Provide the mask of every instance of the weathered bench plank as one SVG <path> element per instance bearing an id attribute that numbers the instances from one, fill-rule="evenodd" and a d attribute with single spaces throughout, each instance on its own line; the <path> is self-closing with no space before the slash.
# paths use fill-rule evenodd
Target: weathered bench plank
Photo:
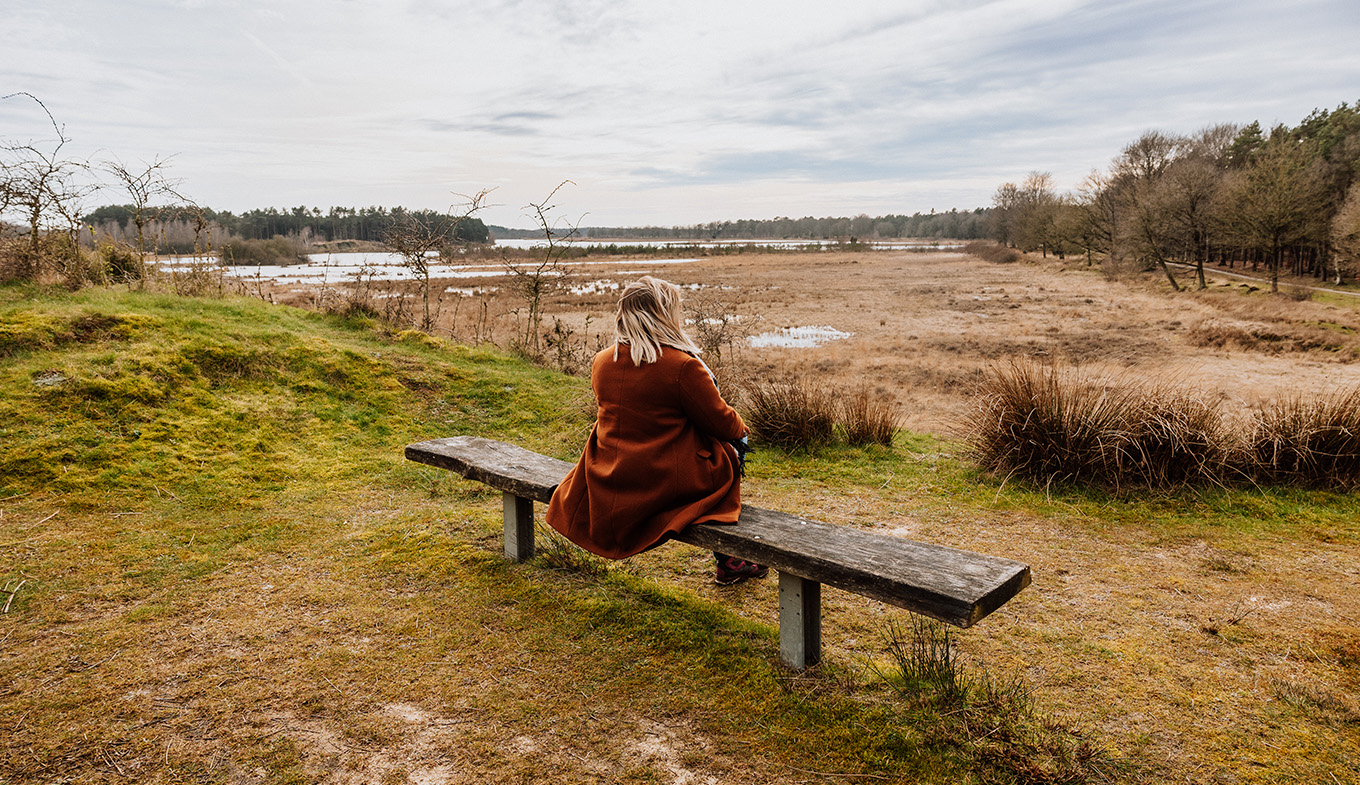
<path id="1" fill-rule="evenodd" d="M 433 440 L 407 445 L 404 456 L 409 460 L 453 471 L 467 478 L 525 499 L 547 503 L 554 489 L 572 468 L 573 464 L 536 453 L 513 444 L 477 437 L 458 436 Z"/>
<path id="2" fill-rule="evenodd" d="M 1031 582 L 1028 566 L 1018 562 L 848 527 L 833 525 L 751 506 L 744 506 L 737 525 L 700 525 L 690 527 L 679 536 L 682 541 L 710 550 L 729 554 L 917 612 L 961 627 L 969 627 L 1005 603 Z"/>
<path id="3" fill-rule="evenodd" d="M 857 593 L 962 627 L 969 627 L 1005 603 L 1030 583 L 1030 568 L 1023 563 L 848 527 L 828 524 L 785 513 L 744 505 L 736 525 L 702 524 L 690 526 L 676 537 L 682 542 L 767 565 L 781 572 L 781 648 L 789 647 L 784 659 L 800 667 L 816 661 L 820 645 L 819 602 L 821 583 Z M 446 469 L 505 492 L 506 557 L 520 561 L 533 555 L 532 506 L 526 500 L 547 502 L 572 465 L 511 444 L 477 437 L 452 437 L 407 445 L 404 455 L 413 461 Z"/>

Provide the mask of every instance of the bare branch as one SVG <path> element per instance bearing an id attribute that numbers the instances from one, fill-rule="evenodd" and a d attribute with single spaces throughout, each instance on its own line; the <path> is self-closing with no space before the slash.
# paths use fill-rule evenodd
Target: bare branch
<path id="1" fill-rule="evenodd" d="M 170 159 L 163 159 L 158 156 L 149 163 L 143 161 L 140 168 L 131 168 L 116 158 L 105 162 L 102 167 L 111 174 L 131 200 L 132 214 L 131 218 L 137 230 L 137 250 L 144 264 L 146 254 L 145 231 L 146 224 L 156 218 L 162 206 L 153 205 L 152 201 L 160 197 L 170 197 L 176 202 L 184 201 L 177 188 L 181 181 L 166 177 L 166 170 Z"/>
<path id="2" fill-rule="evenodd" d="M 574 223 L 566 223 L 552 215 L 557 206 L 551 203 L 560 190 L 568 184 L 575 185 L 572 180 L 562 180 L 542 202 L 528 204 L 525 209 L 531 210 L 533 219 L 543 234 L 546 244 L 543 255 L 536 265 L 522 265 L 509 261 L 505 262 L 506 271 L 511 274 L 511 286 L 528 307 L 522 333 L 518 338 L 519 348 L 536 356 L 541 352 L 542 306 L 545 297 L 566 281 L 566 270 L 560 263 L 564 250 L 562 246 L 577 235 L 580 219 Z"/>
<path id="3" fill-rule="evenodd" d="M 411 271 L 419 286 L 423 304 L 423 313 L 419 328 L 427 332 L 432 331 L 438 318 L 441 298 L 431 298 L 430 259 L 448 257 L 451 246 L 460 242 L 459 227 L 487 206 L 486 202 L 493 189 L 483 189 L 472 195 L 454 194 L 465 200 L 462 204 L 451 208 L 446 216 L 428 212 L 402 211 L 387 233 L 386 242 L 402 259 L 402 264 Z"/>
<path id="4" fill-rule="evenodd" d="M 0 96 L 0 100 L 7 100 L 7 99 L 21 96 L 29 98 L 39 106 L 47 116 L 54 130 L 57 134 L 58 140 L 63 144 L 69 141 L 64 133 L 64 127 L 59 125 L 51 113 L 42 101 L 32 94 L 25 91 L 19 91 L 17 92 Z"/>

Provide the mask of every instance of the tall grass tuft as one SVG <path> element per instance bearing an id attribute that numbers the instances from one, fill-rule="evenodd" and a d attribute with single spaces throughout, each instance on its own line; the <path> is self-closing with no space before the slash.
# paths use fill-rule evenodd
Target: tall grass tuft
<path id="1" fill-rule="evenodd" d="M 1134 406 L 1128 411 L 1127 438 L 1116 455 L 1127 462 L 1116 467 L 1119 472 L 1125 472 L 1139 485 L 1154 488 L 1163 488 L 1207 483 L 1222 484 L 1238 472 L 1241 454 L 1239 442 L 1225 425 L 1216 400 L 1193 391 L 1177 388 L 1169 384 L 1133 388 Z"/>
<path id="2" fill-rule="evenodd" d="M 1070 371 L 1018 362 L 994 370 L 983 384 L 979 405 L 968 420 L 972 453 L 981 466 L 989 471 L 1045 483 L 1060 482 L 1093 483 L 1116 489 L 1129 484 L 1160 488 L 1205 482 L 1220 483 L 1236 452 L 1214 402 L 1193 392 L 1178 390 L 1171 385 L 1135 384 L 1120 380 L 1082 378 Z"/>
<path id="3" fill-rule="evenodd" d="M 831 442 L 837 411 L 837 402 L 823 385 L 805 378 L 795 378 L 787 381 L 750 383 L 744 387 L 745 419 L 757 440 L 766 444 L 788 449 L 802 449 Z"/>
<path id="4" fill-rule="evenodd" d="M 916 696 L 923 696 L 945 708 L 955 708 L 978 688 L 969 684 L 961 667 L 951 633 L 945 625 L 914 614 L 911 618 L 908 630 L 895 623 L 889 626 L 886 635 L 887 650 L 895 669 L 893 673 L 882 674 L 891 687 L 900 693 Z"/>
<path id="5" fill-rule="evenodd" d="M 573 544 L 556 531 L 545 525 L 536 525 L 538 543 L 535 556 L 536 562 L 545 568 L 592 578 L 603 577 L 608 571 L 608 561 Z"/>
<path id="6" fill-rule="evenodd" d="M 1350 490 L 1360 487 L 1360 385 L 1347 391 L 1317 398 L 1307 398 L 1297 395 L 1277 401 L 1260 411 L 1251 435 L 1249 447 L 1260 479 L 1269 483 Z"/>
<path id="7" fill-rule="evenodd" d="M 895 401 L 876 394 L 869 384 L 863 384 L 840 400 L 837 414 L 847 442 L 852 446 L 864 446 L 874 444 L 891 446 L 900 418 Z"/>
<path id="8" fill-rule="evenodd" d="M 985 782 L 1043 783 L 1092 783 L 1112 781 L 1122 765 L 1105 750 L 1091 743 L 1080 732 L 1036 711 L 1032 694 L 1020 677 L 998 681 L 982 666 L 969 666 L 959 658 L 953 635 L 944 624 L 914 615 L 908 628 L 893 623 L 885 634 L 892 669 L 877 672 L 917 715 L 921 725 L 928 728 L 927 742 L 954 749 L 984 765 L 975 767 Z"/>

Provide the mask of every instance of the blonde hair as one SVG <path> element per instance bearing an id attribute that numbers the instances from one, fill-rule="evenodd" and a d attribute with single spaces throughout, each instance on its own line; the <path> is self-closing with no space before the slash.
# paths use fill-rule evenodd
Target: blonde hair
<path id="1" fill-rule="evenodd" d="M 654 362 L 661 356 L 663 345 L 698 355 L 700 351 L 684 330 L 679 286 L 647 275 L 625 287 L 619 299 L 616 319 L 614 360 L 618 359 L 618 342 L 630 345 L 630 354 L 635 365 Z"/>

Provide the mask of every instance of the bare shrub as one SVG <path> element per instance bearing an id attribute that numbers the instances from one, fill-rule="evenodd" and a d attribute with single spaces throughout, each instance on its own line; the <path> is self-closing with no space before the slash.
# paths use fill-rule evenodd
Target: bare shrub
<path id="1" fill-rule="evenodd" d="M 685 307 L 690 315 L 689 331 L 696 344 L 703 350 L 703 356 L 716 378 L 721 389 L 734 389 L 740 392 L 745 386 L 741 364 L 736 361 L 737 347 L 743 344 L 750 335 L 749 323 L 740 312 L 740 305 L 735 299 L 710 291 L 702 291 L 685 300 Z"/>
<path id="2" fill-rule="evenodd" d="M 1083 482 L 1114 488 L 1131 485 L 1161 488 L 1206 482 L 1221 483 L 1238 450 L 1218 411 L 1217 404 L 1192 391 L 1176 389 L 1172 384 L 1151 385 L 1120 380 L 1082 378 L 1076 372 L 1018 362 L 994 370 L 983 383 L 979 405 L 967 421 L 971 452 L 980 465 L 990 471 L 1040 482 Z"/>
<path id="3" fill-rule="evenodd" d="M 464 242 L 464 224 L 472 220 L 476 213 L 485 209 L 490 190 L 484 190 L 469 196 L 458 194 L 465 201 L 459 206 L 449 208 L 447 215 L 425 211 L 403 211 L 395 217 L 385 236 L 385 241 L 402 260 L 402 265 L 413 274 L 422 307 L 418 324 L 419 329 L 428 333 L 433 332 L 443 306 L 443 291 L 433 292 L 430 267 L 432 260 L 446 261 L 452 257 L 456 246 Z"/>
<path id="4" fill-rule="evenodd" d="M 896 401 L 877 392 L 867 382 L 841 398 L 838 410 L 838 419 L 844 431 L 847 443 L 853 446 L 863 446 L 873 444 L 891 446 L 900 418 Z"/>
<path id="5" fill-rule="evenodd" d="M 829 443 L 833 436 L 833 428 L 836 417 L 836 402 L 826 388 L 806 378 L 796 378 L 788 381 L 748 383 L 743 390 L 746 409 L 745 419 L 757 440 L 767 444 L 789 449 L 804 449 L 820 443 Z"/>
<path id="6" fill-rule="evenodd" d="M 1020 255 L 1016 250 L 995 242 L 978 240 L 967 243 L 963 249 L 966 253 L 987 261 L 1000 264 L 1013 263 L 1019 259 Z"/>
<path id="7" fill-rule="evenodd" d="M 63 283 L 68 289 L 77 290 L 88 284 L 98 285 L 106 281 L 104 261 L 95 253 L 79 247 L 72 249 L 71 253 L 61 257 L 62 264 L 57 271 Z"/>
<path id="8" fill-rule="evenodd" d="M 1250 450 L 1261 480 L 1273 483 L 1348 490 L 1360 487 L 1360 385 L 1349 390 L 1327 396 L 1308 398 L 1296 395 L 1275 401 L 1260 412 L 1250 437 Z"/>
<path id="9" fill-rule="evenodd" d="M 193 259 L 171 271 L 171 284 L 175 293 L 180 296 L 222 296 L 225 288 L 225 269 L 213 262 L 200 259 Z"/>
<path id="10" fill-rule="evenodd" d="M 604 348 L 604 341 L 602 336 L 597 335 L 593 344 L 590 339 L 590 318 L 587 314 L 584 327 L 580 335 L 558 317 L 554 317 L 551 329 L 545 330 L 541 338 L 544 355 L 542 359 L 549 361 L 556 369 L 568 374 L 574 375 L 589 374 L 594 355 Z"/>
<path id="11" fill-rule="evenodd" d="M 545 245 L 541 252 L 532 262 L 514 262 L 508 254 L 502 258 L 508 277 L 508 286 L 525 304 L 522 327 L 510 348 L 533 361 L 542 361 L 542 325 L 544 300 L 566 284 L 568 276 L 563 260 L 571 249 L 570 242 L 578 235 L 578 223 L 568 223 L 553 215 L 556 205 L 551 203 L 563 187 L 574 182 L 565 180 L 557 185 L 542 202 L 529 204 L 525 208 L 532 210 L 532 216 L 544 238 Z"/>
<path id="12" fill-rule="evenodd" d="M 145 266 L 141 255 L 135 249 L 122 244 L 109 243 L 100 245 L 97 252 L 102 261 L 107 274 L 112 281 L 122 282 L 140 280 L 145 273 Z"/>
<path id="13" fill-rule="evenodd" d="M 749 336 L 750 332 L 739 313 L 739 306 L 733 299 L 714 292 L 702 290 L 685 300 L 685 305 L 690 314 L 692 336 L 704 353 L 707 362 L 712 366 L 721 364 L 724 358 L 735 353 L 736 347 Z"/>
<path id="14" fill-rule="evenodd" d="M 278 236 L 268 240 L 240 239 L 222 245 L 221 250 L 224 265 L 231 266 L 284 266 L 307 263 L 306 248 L 296 240 Z"/>
<path id="15" fill-rule="evenodd" d="M 403 282 L 382 280 L 380 268 L 366 262 L 358 270 L 347 273 L 348 281 L 335 286 L 324 282 L 315 293 L 313 303 L 318 310 L 350 319 L 371 319 L 395 331 L 420 322 L 413 310 L 418 300 L 408 295 Z M 272 302 L 272 295 L 260 289 L 262 300 L 267 295 Z M 254 279 L 238 279 L 238 286 L 241 281 L 258 281 Z"/>

